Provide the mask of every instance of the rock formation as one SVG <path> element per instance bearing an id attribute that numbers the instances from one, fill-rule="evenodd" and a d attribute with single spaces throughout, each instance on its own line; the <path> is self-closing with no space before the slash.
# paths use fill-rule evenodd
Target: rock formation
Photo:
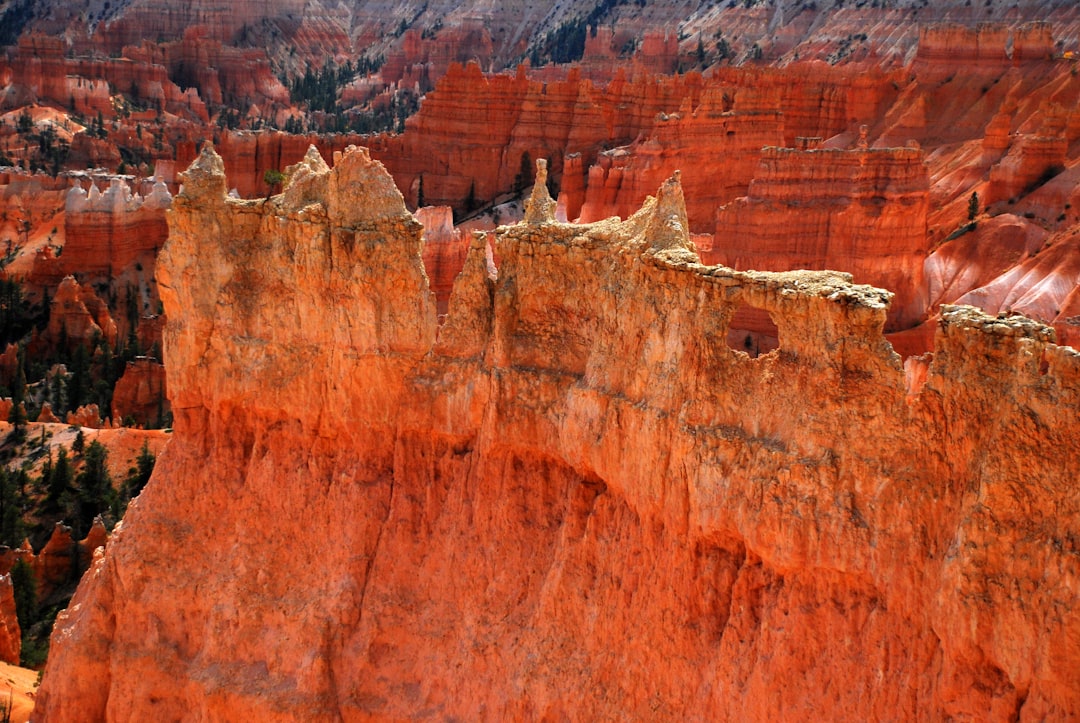
<path id="1" fill-rule="evenodd" d="M 140 357 L 128 363 L 113 392 L 112 407 L 112 418 L 115 422 L 127 424 L 131 422 L 144 427 L 161 427 L 171 409 L 165 392 L 165 370 L 163 365 L 155 359 Z"/>
<path id="2" fill-rule="evenodd" d="M 84 278 L 112 280 L 123 270 L 141 261 L 152 263 L 168 234 L 164 211 L 171 205 L 172 197 L 165 184 L 159 180 L 147 196 L 134 193 L 120 178 L 112 178 L 107 189 L 103 193 L 92 183 L 88 192 L 79 185 L 70 188 L 65 207 L 65 232 L 67 240 L 57 263 L 68 273 L 80 273 Z"/>
<path id="3" fill-rule="evenodd" d="M 1080 402 L 1080 354 L 1053 343 L 1053 329 L 1021 317 L 989 316 L 969 307 L 944 307 L 926 373 L 906 373 L 882 334 L 891 295 L 834 272 L 744 272 L 700 264 L 691 244 L 679 181 L 672 178 L 630 219 L 575 226 L 556 222 L 544 184 L 536 184 L 526 222 L 493 233 L 500 266 L 492 279 L 481 237 L 474 239 L 441 327 L 422 262 L 422 233 L 385 170 L 362 150 L 348 150 L 331 169 L 310 153 L 281 195 L 262 202 L 229 199 L 221 158 L 206 148 L 188 171 L 170 214 L 171 233 L 159 267 L 176 438 L 57 625 L 35 716 L 42 721 L 197 717 L 229 720 L 492 718 L 779 720 L 812 716 L 838 720 L 899 719 L 1064 720 L 1080 716 L 1077 586 L 1079 582 L 1076 407 Z M 722 341 L 740 304 L 769 315 L 778 327 L 779 350 L 752 359 Z"/>
<path id="4" fill-rule="evenodd" d="M 2 574 L 0 578 L 0 661 L 18 665 L 20 660 L 21 644 L 21 630 L 17 618 L 13 586 L 10 574 Z"/>
<path id="5" fill-rule="evenodd" d="M 114 345 L 117 338 L 117 328 L 104 302 L 98 298 L 91 286 L 83 287 L 73 277 L 67 276 L 60 285 L 52 301 L 49 323 L 44 336 L 56 347 L 63 347 L 65 352 L 69 352 L 79 345 L 83 345 L 90 349 L 98 338 L 102 338 Z"/>
<path id="6" fill-rule="evenodd" d="M 426 207 L 416 210 L 415 217 L 423 225 L 423 260 L 431 291 L 435 294 L 439 314 L 446 314 L 454 281 L 464 266 L 469 246 L 469 241 L 465 234 L 454 227 L 452 210 L 449 206 Z"/>
<path id="7" fill-rule="evenodd" d="M 706 260 L 735 268 L 780 271 L 796 268 L 815 269 L 840 268 L 852 273 L 856 281 L 886 288 L 895 293 L 889 325 L 904 328 L 922 319 L 927 307 L 922 267 L 928 254 L 926 227 L 930 181 L 921 150 L 908 148 L 880 149 L 813 149 L 764 148 L 748 195 L 718 210 L 714 245 Z"/>
<path id="8" fill-rule="evenodd" d="M 68 412 L 65 422 L 69 425 L 92 428 L 101 428 L 103 424 L 99 408 L 97 404 L 89 404 L 81 406 L 76 410 Z"/>
<path id="9" fill-rule="evenodd" d="M 27 540 L 18 550 L 0 546 L 0 660 L 16 664 L 20 661 L 21 635 L 17 616 L 11 577 L 11 570 L 16 561 L 22 560 L 29 566 L 34 578 L 36 598 L 39 604 L 55 604 L 53 596 L 58 589 L 72 586 L 89 567 L 96 550 L 105 546 L 109 535 L 101 521 L 97 519 L 83 540 L 77 541 L 72 537 L 72 529 L 62 524 L 57 524 L 45 545 L 36 554 Z"/>

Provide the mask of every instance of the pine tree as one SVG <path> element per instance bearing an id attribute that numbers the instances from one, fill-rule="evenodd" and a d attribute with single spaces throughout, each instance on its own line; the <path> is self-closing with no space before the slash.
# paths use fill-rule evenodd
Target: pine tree
<path id="1" fill-rule="evenodd" d="M 52 510 L 59 510 L 70 506 L 70 498 L 73 492 L 72 483 L 74 475 L 73 468 L 65 448 L 60 446 L 56 460 L 52 466 L 48 481 L 43 481 L 46 491 L 46 508 Z"/>
<path id="2" fill-rule="evenodd" d="M 52 377 L 51 384 L 50 397 L 52 402 L 53 408 L 58 417 L 66 411 L 63 398 L 64 383 L 62 374 L 57 373 Z"/>
<path id="3" fill-rule="evenodd" d="M 32 568 L 20 556 L 12 566 L 11 574 L 16 610 L 16 614 L 21 630 L 26 631 L 37 618 L 37 589 L 36 582 Z"/>
<path id="4" fill-rule="evenodd" d="M 271 168 L 265 171 L 263 177 L 264 184 L 267 186 L 267 191 L 266 200 L 269 200 L 275 189 L 279 187 L 285 180 L 285 175 L 280 170 Z"/>
<path id="5" fill-rule="evenodd" d="M 8 420 L 13 426 L 11 437 L 12 441 L 17 444 L 24 440 L 26 436 L 26 424 L 27 420 L 24 407 L 26 379 L 24 368 L 25 364 L 25 349 L 21 346 L 18 351 L 16 376 L 12 386 L 12 404 Z"/>
<path id="6" fill-rule="evenodd" d="M 131 499 L 137 497 L 151 477 L 156 461 L 156 456 L 149 450 L 148 442 L 145 441 L 136 460 L 136 466 L 130 470 L 124 484 L 125 497 Z"/>
<path id="7" fill-rule="evenodd" d="M 22 499 L 18 489 L 18 483 L 15 473 L 11 473 L 7 469 L 0 467 L 0 543 L 11 548 L 19 547 L 25 533 L 22 521 Z"/>
<path id="8" fill-rule="evenodd" d="M 79 344 L 76 348 L 72 359 L 71 376 L 68 382 L 67 396 L 68 408 L 72 410 L 77 410 L 79 406 L 84 404 L 90 389 L 90 375 L 88 354 L 85 345 Z"/>
<path id="9" fill-rule="evenodd" d="M 973 222 L 979 213 L 980 202 L 977 193 L 973 191 L 969 199 L 968 206 L 968 220 Z"/>
<path id="10" fill-rule="evenodd" d="M 112 484 L 112 479 L 107 467 L 107 450 L 101 443 L 95 440 L 87 447 L 83 456 L 83 469 L 76 478 L 77 496 L 77 505 L 71 520 L 74 533 L 77 539 L 83 537 L 89 530 L 96 516 L 111 512 L 117 496 Z"/>

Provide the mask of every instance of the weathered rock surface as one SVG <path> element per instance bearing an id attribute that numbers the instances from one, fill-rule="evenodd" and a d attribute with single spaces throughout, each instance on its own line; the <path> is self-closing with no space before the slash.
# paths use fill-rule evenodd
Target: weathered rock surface
<path id="1" fill-rule="evenodd" d="M 80 344 L 92 349 L 96 339 L 103 338 L 111 344 L 115 344 L 117 336 L 117 329 L 106 305 L 89 286 L 83 287 L 71 276 L 67 276 L 60 284 L 52 301 L 48 327 L 45 332 L 45 337 L 55 348 L 63 347 L 68 353 Z"/>
<path id="2" fill-rule="evenodd" d="M 8 576 L 16 560 L 22 560 L 30 566 L 34 577 L 38 603 L 47 602 L 60 587 L 73 585 L 89 567 L 96 550 L 105 546 L 109 535 L 100 519 L 96 519 L 84 539 L 75 541 L 70 527 L 57 523 L 44 546 L 36 554 L 27 540 L 18 550 L 0 546 L 0 575 Z M 9 611 L 3 599 L 6 594 L 2 589 L 4 583 L 0 579 L 0 627 L 5 626 L 10 630 L 18 628 L 13 604 Z M 10 662 L 18 662 L 17 652 L 14 660 L 2 659 Z"/>
<path id="3" fill-rule="evenodd" d="M 415 213 L 416 219 L 423 225 L 423 260 L 431 291 L 435 294 L 439 314 L 446 314 L 454 281 L 464 266 L 469 246 L 469 240 L 466 234 L 454 227 L 452 209 L 446 206 L 432 207 L 419 208 Z"/>
<path id="4" fill-rule="evenodd" d="M 441 328 L 422 265 L 422 233 L 386 172 L 360 149 L 345 153 L 330 171 L 310 156 L 284 193 L 265 202 L 228 199 L 221 160 L 207 149 L 186 173 L 159 270 L 167 315 L 166 356 L 177 430 L 150 483 L 58 619 L 36 714 L 38 720 L 180 718 L 245 720 L 446 718 L 895 719 L 1066 720 L 1080 715 L 1080 614 L 1073 605 L 1080 572 L 1075 409 L 1080 402 L 1080 355 L 1053 343 L 1053 330 L 1021 317 L 991 317 L 969 307 L 945 307 L 919 389 L 908 389 L 900 362 L 882 336 L 890 295 L 833 272 L 753 273 L 701 265 L 691 249 L 680 185 L 672 179 L 629 220 L 578 226 L 557 223 L 543 184 L 536 184 L 525 223 L 495 232 L 499 277 L 492 279 L 479 238 L 473 242 Z M 742 304 L 769 314 L 778 328 L 779 350 L 752 360 L 723 343 L 733 312 Z"/>
<path id="5" fill-rule="evenodd" d="M 851 273 L 857 281 L 887 288 L 896 294 L 889 318 L 889 325 L 903 329 L 922 318 L 927 308 L 922 266 L 928 254 L 926 224 L 930 182 L 921 150 L 909 148 L 873 149 L 814 149 L 765 148 L 748 195 L 718 210 L 715 241 L 705 260 L 741 269 L 771 270 L 840 268 Z"/>
<path id="6" fill-rule="evenodd" d="M 76 410 L 68 412 L 66 419 L 67 424 L 75 426 L 93 428 L 101 428 L 103 424 L 99 408 L 97 404 L 89 404 L 81 406 Z"/>
<path id="7" fill-rule="evenodd" d="M 21 647 L 21 631 L 17 617 L 12 580 L 10 574 L 2 574 L 0 578 L 0 661 L 17 665 L 20 659 Z"/>
<path id="8" fill-rule="evenodd" d="M 148 428 L 162 426 L 170 411 L 170 406 L 166 394 L 165 368 L 157 359 L 139 357 L 128 363 L 114 390 L 112 402 L 112 420 L 116 423 L 132 423 Z"/>
<path id="9" fill-rule="evenodd" d="M 121 272 L 142 261 L 151 266 L 169 233 L 164 214 L 173 199 L 166 185 L 160 181 L 154 184 L 152 191 L 144 196 L 131 190 L 125 182 L 114 177 L 103 192 L 93 183 L 87 191 L 79 185 L 71 187 L 65 205 L 65 243 L 62 254 L 52 263 L 70 274 L 78 273 L 84 278 L 110 281 L 119 276 Z"/>

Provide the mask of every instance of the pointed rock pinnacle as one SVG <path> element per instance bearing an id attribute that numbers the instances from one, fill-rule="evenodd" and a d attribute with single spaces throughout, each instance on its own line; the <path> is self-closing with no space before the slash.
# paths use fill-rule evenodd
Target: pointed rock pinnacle
<path id="1" fill-rule="evenodd" d="M 660 186 L 655 201 L 653 211 L 646 228 L 646 238 L 651 248 L 657 250 L 680 249 L 695 250 L 690 238 L 684 196 L 681 184 L 681 172 L 676 170 L 673 175 Z"/>
<path id="2" fill-rule="evenodd" d="M 534 185 L 530 196 L 525 205 L 525 223 L 532 225 L 540 225 L 555 222 L 555 216 L 556 202 L 551 199 L 547 186 L 547 160 L 542 158 L 536 161 L 537 171 Z"/>

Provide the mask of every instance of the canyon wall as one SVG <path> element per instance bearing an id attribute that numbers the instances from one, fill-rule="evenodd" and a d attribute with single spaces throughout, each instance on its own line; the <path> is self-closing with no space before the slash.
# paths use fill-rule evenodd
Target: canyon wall
<path id="1" fill-rule="evenodd" d="M 165 183 L 158 181 L 146 196 L 134 193 L 122 179 L 113 177 L 104 192 L 92 183 L 88 192 L 78 184 L 69 191 L 65 206 L 65 242 L 62 255 L 54 257 L 52 265 L 58 267 L 63 274 L 79 274 L 85 278 L 110 280 L 141 260 L 151 265 L 169 234 L 164 212 L 171 205 L 172 197 Z M 45 257 L 39 261 L 48 266 Z"/>
<path id="2" fill-rule="evenodd" d="M 402 718 L 811 720 L 923 719 L 1066 720 L 1080 715 L 1080 613 L 1073 604 L 1080 575 L 1076 408 L 1080 401 L 1080 354 L 1053 343 L 1053 329 L 1020 317 L 991 317 L 969 307 L 944 307 L 932 357 L 912 387 L 882 332 L 891 295 L 834 272 L 743 272 L 701 264 L 690 243 L 681 186 L 672 178 L 630 219 L 585 225 L 556 224 L 544 183 L 536 183 L 524 223 L 495 232 L 496 275 L 477 236 L 440 325 L 421 259 L 422 233 L 386 171 L 363 150 L 349 150 L 329 169 L 314 151 L 291 170 L 285 192 L 264 202 L 229 199 L 221 159 L 207 148 L 185 174 L 159 268 L 175 435 L 147 485 L 57 621 L 36 720 L 181 718 L 266 720 Z M 754 360 L 723 343 L 733 315 L 741 305 L 769 314 L 778 328 L 779 349 Z"/>
<path id="3" fill-rule="evenodd" d="M 814 149 L 764 148 L 748 195 L 718 210 L 714 245 L 705 260 L 741 269 L 771 270 L 840 268 L 851 273 L 856 281 L 886 288 L 896 293 L 889 317 L 889 326 L 903 328 L 923 319 L 927 305 L 922 266 L 928 254 L 926 232 L 930 177 L 921 152 L 918 148 L 862 149 Z"/>
<path id="4" fill-rule="evenodd" d="M 698 72 L 666 77 L 635 70 L 618 69 L 606 83 L 593 83 L 577 66 L 554 78 L 540 79 L 520 66 L 515 74 L 485 75 L 475 62 L 464 66 L 453 64 L 401 135 L 372 138 L 372 153 L 385 163 L 412 205 L 422 187 L 424 202 L 469 211 L 467 198 L 481 204 L 530 186 L 532 160 L 549 158 L 553 183 L 564 192 L 567 218 L 593 221 L 613 215 L 630 216 L 654 187 L 677 170 L 682 170 L 689 194 L 688 211 L 693 230 L 711 232 L 717 206 L 744 194 L 755 172 L 758 150 L 765 145 L 793 145 L 800 136 L 828 137 L 856 130 L 861 122 L 878 117 L 896 96 L 901 76 L 864 67 L 858 75 L 819 63 L 808 63 L 780 71 L 762 68 L 717 68 L 706 78 Z"/>

